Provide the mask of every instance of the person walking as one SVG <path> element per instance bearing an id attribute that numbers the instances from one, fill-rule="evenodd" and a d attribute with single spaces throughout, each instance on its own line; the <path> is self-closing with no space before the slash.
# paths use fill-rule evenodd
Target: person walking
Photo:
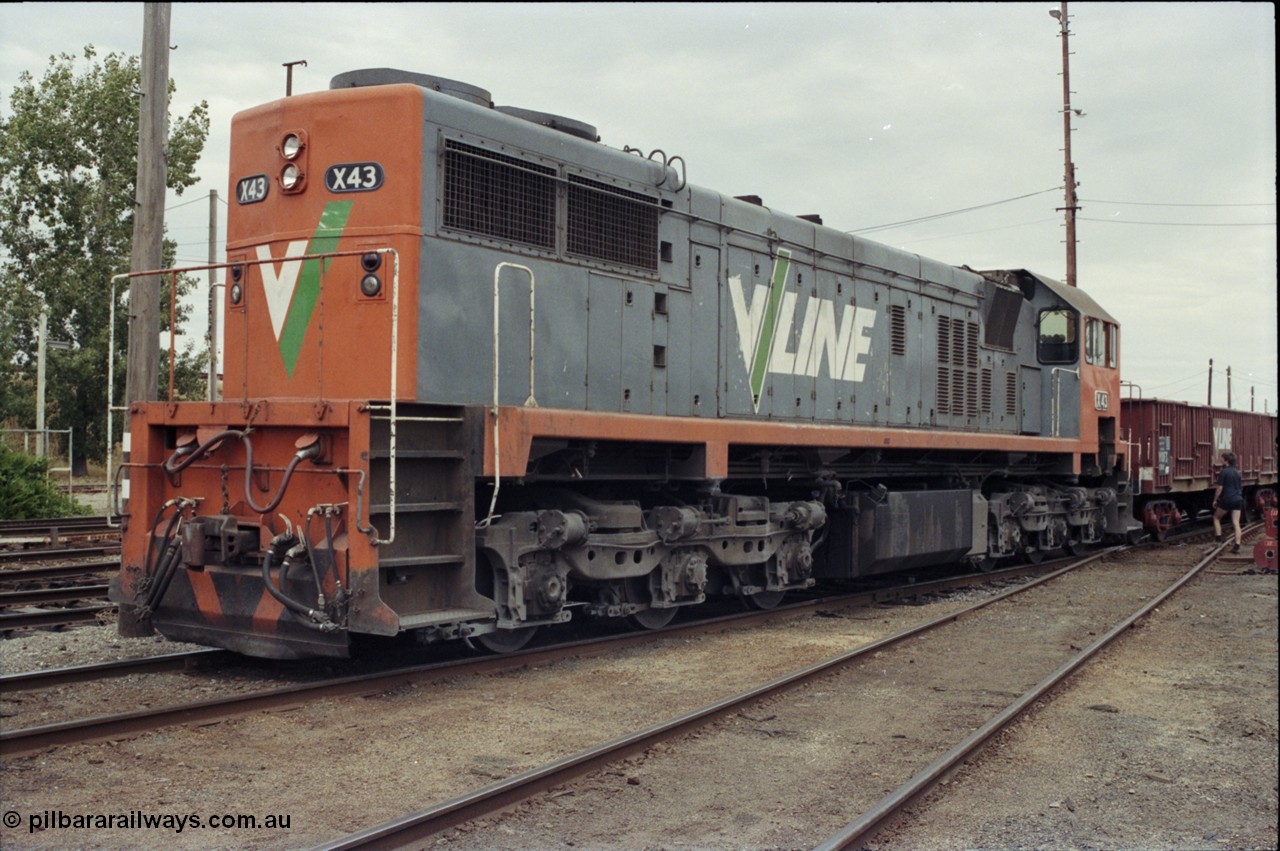
<path id="1" fill-rule="evenodd" d="M 1219 542 L 1224 540 L 1221 524 L 1221 520 L 1229 511 L 1234 531 L 1234 544 L 1231 553 L 1239 553 L 1242 538 L 1241 527 L 1241 516 L 1244 505 L 1241 475 L 1236 467 L 1237 456 L 1228 450 L 1221 455 L 1226 465 L 1218 474 L 1213 506 L 1214 511 L 1213 518 L 1215 533 Z"/>

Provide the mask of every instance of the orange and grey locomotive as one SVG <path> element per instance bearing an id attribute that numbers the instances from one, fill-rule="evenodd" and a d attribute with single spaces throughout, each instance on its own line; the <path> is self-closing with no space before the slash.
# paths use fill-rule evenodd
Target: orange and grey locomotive
<path id="1" fill-rule="evenodd" d="M 821 582 L 966 560 L 979 565 L 1079 547 L 1133 532 L 1123 445 L 1118 443 L 1119 323 L 1083 291 L 1020 269 L 976 273 L 825 228 L 817 216 L 793 216 L 688 183 L 682 158 L 606 146 L 583 121 L 493 104 L 488 91 L 440 78 L 378 68 L 340 75 L 327 91 L 286 98 L 242 112 L 233 119 L 222 401 L 132 405 L 122 571 L 112 590 L 126 633 L 149 631 L 262 656 L 346 655 L 353 636 L 416 633 L 424 642 L 463 639 L 497 652 L 520 648 L 538 628 L 583 616 L 624 619 L 654 629 L 711 596 L 735 596 L 758 608 Z"/>

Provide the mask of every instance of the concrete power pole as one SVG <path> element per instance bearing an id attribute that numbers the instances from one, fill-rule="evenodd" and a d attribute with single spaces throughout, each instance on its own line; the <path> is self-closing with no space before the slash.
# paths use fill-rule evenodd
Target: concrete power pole
<path id="1" fill-rule="evenodd" d="M 47 336 L 48 317 L 47 308 L 42 307 L 38 322 L 37 386 L 36 407 L 36 457 L 45 457 L 45 399 Z"/>
<path id="2" fill-rule="evenodd" d="M 163 228 L 166 179 L 165 145 L 167 137 L 168 59 L 171 8 L 169 3 L 145 3 L 144 8 L 144 34 L 141 61 L 141 96 L 139 110 L 138 159 L 131 262 L 131 272 L 158 269 L 162 264 Z M 154 278 L 131 278 L 126 389 L 127 403 L 156 400 L 158 371 L 160 279 Z"/>
<path id="3" fill-rule="evenodd" d="M 1208 387 L 1208 392 L 1207 405 L 1212 406 L 1213 363 L 1213 359 L 1211 357 L 1209 360 Z"/>

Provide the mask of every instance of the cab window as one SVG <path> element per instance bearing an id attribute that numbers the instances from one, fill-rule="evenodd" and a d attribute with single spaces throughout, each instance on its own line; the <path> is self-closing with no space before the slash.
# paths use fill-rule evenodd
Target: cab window
<path id="1" fill-rule="evenodd" d="M 1085 327 L 1085 361 L 1090 364 L 1115 368 L 1118 363 L 1118 326 L 1113 323 L 1087 317 Z"/>
<path id="2" fill-rule="evenodd" d="M 1050 309 L 1041 311 L 1038 324 L 1038 360 L 1042 363 L 1075 363 L 1078 357 L 1077 324 L 1077 313 L 1068 309 Z"/>

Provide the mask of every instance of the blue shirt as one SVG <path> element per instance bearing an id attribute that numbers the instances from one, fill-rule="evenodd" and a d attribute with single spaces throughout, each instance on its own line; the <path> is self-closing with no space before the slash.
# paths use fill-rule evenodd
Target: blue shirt
<path id="1" fill-rule="evenodd" d="M 1218 501 L 1225 506 L 1243 502 L 1241 477 L 1237 468 L 1230 466 L 1222 468 L 1218 476 L 1218 484 L 1222 489 Z"/>

